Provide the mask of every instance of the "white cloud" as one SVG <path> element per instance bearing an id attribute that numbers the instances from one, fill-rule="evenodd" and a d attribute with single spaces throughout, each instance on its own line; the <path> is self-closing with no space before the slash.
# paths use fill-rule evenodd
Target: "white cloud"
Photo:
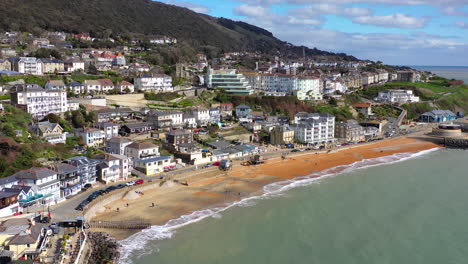
<path id="1" fill-rule="evenodd" d="M 166 3 L 170 4 L 175 5 L 187 8 L 195 12 L 200 13 L 210 13 L 211 11 L 208 7 L 198 4 L 190 2 L 185 1 L 171 0 Z"/>
<path id="2" fill-rule="evenodd" d="M 457 21 L 456 23 L 455 21 L 455 26 L 460 28 L 467 29 L 468 29 L 468 23 L 463 21 Z"/>
<path id="3" fill-rule="evenodd" d="M 323 24 L 323 21 L 319 19 L 311 19 L 303 18 L 289 17 L 288 23 L 294 25 L 307 25 L 318 26 Z"/>
<path id="4" fill-rule="evenodd" d="M 399 28 L 405 28 L 410 29 L 421 28 L 425 26 L 427 19 L 425 18 L 419 18 L 413 17 L 403 14 L 396 13 L 398 14 L 394 14 L 386 16 L 363 16 L 357 17 L 352 20 L 355 23 L 362 24 L 366 24 L 384 27 Z"/>
<path id="5" fill-rule="evenodd" d="M 235 7 L 234 12 L 236 15 L 250 17 L 261 17 L 265 16 L 269 14 L 269 8 L 267 8 L 257 5 L 252 5 L 245 4 Z"/>
<path id="6" fill-rule="evenodd" d="M 364 16 L 372 14 L 372 10 L 365 8 L 361 8 L 353 7 L 347 8 L 339 5 L 327 4 L 318 4 L 314 5 L 309 5 L 299 8 L 293 9 L 289 11 L 290 14 L 295 16 L 308 17 L 320 16 L 328 14 L 340 15 L 349 17 L 360 16 Z"/>

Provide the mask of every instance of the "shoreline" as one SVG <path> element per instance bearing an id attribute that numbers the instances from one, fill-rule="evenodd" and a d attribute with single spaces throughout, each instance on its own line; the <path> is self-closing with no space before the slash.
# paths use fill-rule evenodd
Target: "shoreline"
<path id="1" fill-rule="evenodd" d="M 171 182 L 161 187 L 157 185 L 145 187 L 144 195 L 135 195 L 131 193 L 120 199 L 109 202 L 100 208 L 102 212 L 97 212 L 92 221 L 111 219 L 115 221 L 141 219 L 151 222 L 152 228 L 147 230 L 139 231 L 132 230 L 98 229 L 91 230 L 106 232 L 119 239 L 124 249 L 122 256 L 125 260 L 127 253 L 144 246 L 140 243 L 137 248 L 131 245 L 133 240 L 142 238 L 148 240 L 171 237 L 173 229 L 195 222 L 236 205 L 240 202 L 252 199 L 257 199 L 275 190 L 265 190 L 265 186 L 270 189 L 279 188 L 304 180 L 314 180 L 322 178 L 328 174 L 333 175 L 346 172 L 350 165 L 362 162 L 364 168 L 374 164 L 363 164 L 374 159 L 377 165 L 383 165 L 389 161 L 378 161 L 379 158 L 387 158 L 396 154 L 403 154 L 399 157 L 395 156 L 395 161 L 399 161 L 406 155 L 410 156 L 442 146 L 408 136 L 361 145 L 354 146 L 329 153 L 299 153 L 295 155 L 288 156 L 287 161 L 276 158 L 269 159 L 265 164 L 247 167 L 237 166 L 228 172 L 216 170 L 211 170 L 186 178 L 191 185 L 187 186 L 177 185 Z M 120 208 L 119 213 L 113 208 Z M 149 205 L 154 202 L 155 208 Z M 127 202 L 130 206 L 126 207 Z"/>

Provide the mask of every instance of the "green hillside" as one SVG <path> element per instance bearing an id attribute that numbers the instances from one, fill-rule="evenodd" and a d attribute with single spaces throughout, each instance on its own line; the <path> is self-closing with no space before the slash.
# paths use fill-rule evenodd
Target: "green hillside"
<path id="1" fill-rule="evenodd" d="M 42 30 L 71 32 L 75 33 L 88 32 L 93 36 L 98 37 L 131 38 L 136 36 L 151 35 L 164 35 L 174 37 L 199 49 L 216 49 L 220 51 L 258 51 L 267 53 L 299 56 L 303 56 L 303 47 L 293 46 L 274 37 L 270 32 L 255 26 L 245 23 L 222 18 L 217 18 L 197 13 L 185 8 L 148 0 L 5 0 L 1 0 L 0 5 L 0 30 L 7 30 L 31 32 L 37 32 Z M 355 59 L 353 57 L 342 54 L 335 54 L 314 49 L 305 48 L 306 55 L 329 56 L 337 56 L 344 59 Z"/>

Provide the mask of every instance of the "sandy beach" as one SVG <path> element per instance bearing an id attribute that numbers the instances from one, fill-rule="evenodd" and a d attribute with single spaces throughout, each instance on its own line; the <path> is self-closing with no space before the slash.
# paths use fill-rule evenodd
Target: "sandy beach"
<path id="1" fill-rule="evenodd" d="M 289 155 L 284 161 L 280 158 L 271 158 L 262 165 L 246 167 L 236 165 L 232 170 L 227 172 L 221 171 L 214 167 L 185 178 L 190 186 L 180 185 L 169 181 L 161 187 L 157 184 L 145 187 L 143 194 L 129 193 L 122 199 L 107 204 L 103 210 L 94 217 L 92 221 L 119 221 L 142 220 L 148 221 L 155 225 L 162 225 L 171 220 L 198 210 L 229 203 L 249 196 L 261 194 L 264 186 L 276 182 L 292 179 L 301 176 L 305 176 L 341 165 L 348 165 L 361 160 L 389 156 L 397 153 L 416 152 L 436 148 L 440 146 L 430 142 L 410 137 L 403 137 L 376 142 L 371 144 L 355 146 L 330 153 L 300 153 L 296 155 Z M 92 231 L 106 231 L 118 239 L 124 239 L 137 231 L 133 230 L 100 229 Z"/>

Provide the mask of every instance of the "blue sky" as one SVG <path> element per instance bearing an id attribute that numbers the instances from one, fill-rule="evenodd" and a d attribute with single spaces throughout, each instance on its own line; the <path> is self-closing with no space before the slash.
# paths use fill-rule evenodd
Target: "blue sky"
<path id="1" fill-rule="evenodd" d="M 468 0 L 377 0 L 373 1 L 363 0 L 163 0 L 163 2 L 186 7 L 198 12 L 207 14 L 217 17 L 224 17 L 247 22 L 264 28 L 272 32 L 276 37 L 294 44 L 307 46 L 335 52 L 344 52 L 362 59 L 381 60 L 388 64 L 399 65 L 429 65 L 452 66 L 468 66 Z"/>

